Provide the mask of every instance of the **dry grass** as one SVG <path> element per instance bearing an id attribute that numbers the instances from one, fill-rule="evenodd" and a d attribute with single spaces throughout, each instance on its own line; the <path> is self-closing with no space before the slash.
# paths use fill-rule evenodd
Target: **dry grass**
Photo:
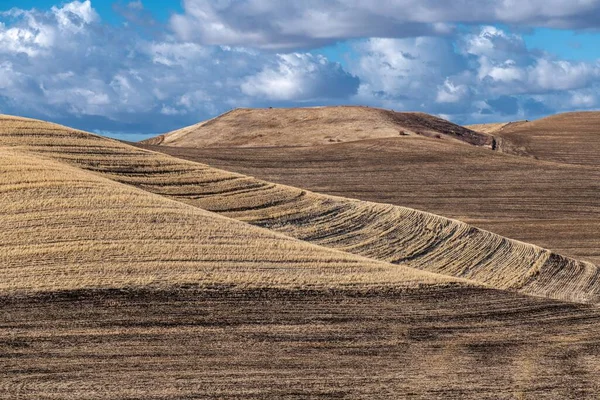
<path id="1" fill-rule="evenodd" d="M 494 134 L 509 126 L 513 124 L 520 124 L 526 121 L 517 121 L 515 122 L 491 123 L 466 125 L 465 127 L 474 131 L 487 134 Z"/>
<path id="2" fill-rule="evenodd" d="M 53 161 L 41 159 L 18 152 L 0 149 L 0 226 L 0 293 L 40 292 L 97 288 L 152 287 L 231 285 L 243 287 L 316 287 L 398 287 L 449 282 L 451 279 L 370 260 L 302 242 L 129 187 Z"/>
<path id="3" fill-rule="evenodd" d="M 270 229 L 301 240 L 378 260 L 479 282 L 490 286 L 560 299 L 596 303 L 599 290 L 596 266 L 563 258 L 541 248 L 501 237 L 458 222 L 408 208 L 358 201 L 318 194 L 287 186 L 279 185 L 142 150 L 113 141 L 65 129 L 61 131 L 50 125 L 47 132 L 42 122 L 9 120 L 4 122 L 0 130 L 0 140 L 4 144 L 57 159 L 104 176 L 187 204 Z"/>
<path id="4" fill-rule="evenodd" d="M 158 144 L 181 147 L 270 147 L 322 145 L 367 139 L 422 135 L 453 141 L 464 141 L 478 145 L 491 145 L 491 138 L 433 116 L 421 113 L 402 113 L 376 108 L 349 106 L 337 107 L 296 108 L 286 109 L 235 109 L 216 118 L 144 141 L 148 144 Z"/>

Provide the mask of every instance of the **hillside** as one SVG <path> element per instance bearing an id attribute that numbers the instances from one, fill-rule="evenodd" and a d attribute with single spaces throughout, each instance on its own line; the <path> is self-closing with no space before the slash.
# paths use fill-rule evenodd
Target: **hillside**
<path id="1" fill-rule="evenodd" d="M 569 256 L 600 264 L 600 169 L 587 166 L 562 164 L 506 154 L 422 137 L 371 140 L 327 146 L 281 149 L 257 148 L 253 149 L 223 148 L 216 152 L 210 149 L 157 146 L 151 148 L 176 156 L 257 177 L 261 179 L 333 195 L 409 207 L 460 220 L 504 236 L 535 244 Z"/>
<path id="2" fill-rule="evenodd" d="M 269 182 L 152 152 L 61 126 L 22 118 L 0 117 L 0 129 L 0 333 L 0 399 L 25 399 L 364 398 L 398 398 L 401 393 L 429 399 L 592 398 L 598 393 L 600 314 L 596 305 L 562 302 L 524 293 L 583 302 L 597 302 L 596 267 L 436 216 L 406 208 L 328 196 Z M 415 269 L 408 266 L 471 278 L 505 290 Z"/>
<path id="3" fill-rule="evenodd" d="M 492 135 L 503 130 L 504 129 L 509 127 L 513 125 L 517 125 L 522 124 L 529 121 L 513 121 L 515 122 L 491 123 L 465 125 L 465 128 L 478 132 L 490 135 Z"/>
<path id="4" fill-rule="evenodd" d="M 185 147 L 278 147 L 322 145 L 368 139 L 420 135 L 435 137 L 441 139 L 462 141 L 481 146 L 491 146 L 491 138 L 433 116 L 422 113 L 404 113 L 375 108 L 352 106 L 278 109 L 236 109 L 210 120 L 150 139 L 142 142 L 147 144 Z"/>
<path id="5" fill-rule="evenodd" d="M 399 266 L 395 266 L 316 246 L 280 235 L 120 184 L 54 161 L 42 159 L 0 148 L 0 167 L 3 172 L 0 182 L 0 214 L 2 251 L 0 255 L 0 294 L 93 289 L 147 288 L 170 289 L 183 285 L 202 286 L 240 286 L 244 288 L 317 288 L 337 286 L 349 288 L 390 287 L 398 288 L 407 285 L 451 282 L 449 278 Z"/>
<path id="6" fill-rule="evenodd" d="M 573 301 L 597 302 L 600 287 L 597 283 L 598 268 L 590 263 L 575 261 L 535 246 L 501 237 L 457 221 L 407 208 L 328 196 L 288 186 L 280 185 L 147 151 L 114 141 L 38 121 L 6 119 L 0 130 L 0 140 L 3 144 L 55 159 L 91 171 L 118 182 L 128 184 L 206 210 L 273 230 L 297 239 L 383 261 L 474 281 L 497 288 Z"/>
<path id="7" fill-rule="evenodd" d="M 509 124 L 492 133 L 499 139 L 499 150 L 512 154 L 522 155 L 560 163 L 600 167 L 600 159 L 598 155 L 600 151 L 600 112 L 572 112 L 552 116 L 533 121 Z"/>

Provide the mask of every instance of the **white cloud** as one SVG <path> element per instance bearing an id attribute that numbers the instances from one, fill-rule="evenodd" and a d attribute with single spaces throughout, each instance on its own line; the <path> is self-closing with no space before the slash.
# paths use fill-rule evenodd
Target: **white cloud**
<path id="1" fill-rule="evenodd" d="M 588 86 L 600 77 L 600 63 L 593 64 L 581 62 L 573 62 L 562 60 L 550 60 L 541 58 L 535 61 L 536 63 L 528 68 L 528 75 L 530 87 L 539 91 L 547 91 L 568 90 L 584 88 Z"/>
<path id="2" fill-rule="evenodd" d="M 600 107 L 597 96 L 587 93 L 600 87 L 600 62 L 576 62 L 558 59 L 546 53 L 527 49 L 521 37 L 491 26 L 482 26 L 478 32 L 457 38 L 370 39 L 357 45 L 358 58 L 351 63 L 350 71 L 360 78 L 361 84 L 359 94 L 354 99 L 358 102 L 398 109 L 421 110 L 432 113 L 451 115 L 455 121 L 465 121 L 473 119 L 504 119 L 508 116 L 533 118 L 553 111 Z M 557 101 L 560 94 L 564 97 Z"/>
<path id="3" fill-rule="evenodd" d="M 570 105 L 574 107 L 581 108 L 592 108 L 598 104 L 598 100 L 596 94 L 592 93 L 579 92 L 571 93 Z"/>
<path id="4" fill-rule="evenodd" d="M 183 0 L 184 12 L 172 17 L 171 26 L 183 40 L 209 44 L 243 45 L 273 49 L 314 47 L 341 40 L 363 37 L 399 38 L 452 33 L 454 24 L 496 24 L 501 23 L 530 26 L 585 28 L 600 28 L 600 0 L 463 0 L 459 1 L 435 0 L 389 0 L 376 2 L 361 0 L 333 0 L 329 1 L 311 0 L 293 2 L 276 0 Z"/>
<path id="5" fill-rule="evenodd" d="M 48 118 L 77 125 L 85 129 L 97 129 L 109 131 L 143 130 L 142 125 L 152 132 L 173 129 L 211 116 L 237 106 L 251 106 L 263 102 L 303 101 L 311 99 L 319 103 L 331 98 L 346 98 L 356 91 L 358 80 L 350 75 L 338 64 L 331 63 L 324 57 L 307 54 L 273 54 L 242 47 L 201 45 L 177 40 L 167 33 L 149 40 L 132 27 L 104 25 L 89 1 L 75 1 L 46 11 L 12 9 L 7 23 L 0 26 L 0 106 L 4 112 Z"/>
<path id="6" fill-rule="evenodd" d="M 411 39 L 370 39 L 356 45 L 356 51 L 360 54 L 360 58 L 352 63 L 350 70 L 362 80 L 357 101 L 370 103 L 375 99 L 379 99 L 387 106 L 396 102 L 412 109 L 422 108 L 420 104 L 427 104 L 434 102 L 438 88 L 443 86 L 449 77 L 459 74 L 466 66 L 461 58 L 454 51 L 451 41 L 439 38 L 420 38 Z M 462 86 L 460 82 L 463 78 L 457 77 L 453 85 Z"/>
<path id="7" fill-rule="evenodd" d="M 356 93 L 359 81 L 342 69 L 340 65 L 330 63 L 325 57 L 308 54 L 293 53 L 279 55 L 275 63 L 267 67 L 257 74 L 247 78 L 241 86 L 242 92 L 250 96 L 276 100 L 292 100 L 299 101 L 323 98 L 345 98 Z"/>
<path id="8" fill-rule="evenodd" d="M 196 122 L 235 107 L 317 105 L 339 103 L 366 104 L 396 109 L 417 110 L 448 116 L 457 121 L 505 119 L 517 115 L 529 118 L 552 111 L 599 107 L 600 63 L 562 60 L 544 52 L 528 49 L 520 36 L 486 24 L 468 34 L 454 32 L 453 25 L 460 15 L 440 1 L 390 0 L 373 4 L 357 0 L 308 1 L 295 3 L 270 0 L 187 0 L 185 15 L 176 16 L 171 23 L 181 20 L 181 25 L 150 36 L 144 29 L 136 29 L 133 18 L 125 25 L 117 26 L 104 24 L 89 1 L 75 1 L 43 11 L 14 9 L 1 15 L 0 30 L 0 111 L 50 119 L 88 129 L 118 132 L 162 132 Z M 291 46 L 323 44 L 333 40 L 376 34 L 383 36 L 418 35 L 404 38 L 364 38 L 349 42 L 350 54 L 343 66 L 311 51 L 287 51 Z M 495 11 L 474 8 L 464 18 L 469 21 L 485 21 L 502 18 L 525 22 L 534 20 L 530 7 L 504 1 L 487 4 Z M 554 1 L 556 9 L 540 11 L 534 18 L 572 24 L 597 5 L 594 1 L 563 3 Z M 400 4 L 411 6 L 408 13 L 396 13 Z M 464 10 L 472 2 L 464 0 L 454 6 Z M 139 11 L 138 1 L 122 7 Z M 199 28 L 196 23 L 202 18 L 211 23 Z M 261 48 L 284 48 L 278 54 Z"/>
<path id="9" fill-rule="evenodd" d="M 444 84 L 439 87 L 436 98 L 436 102 L 441 103 L 456 103 L 464 99 L 468 94 L 468 86 L 461 84 L 456 84 L 447 78 L 444 83 Z"/>
<path id="10" fill-rule="evenodd" d="M 60 28 L 71 30 L 80 30 L 84 28 L 84 26 L 90 24 L 99 19 L 98 15 L 92 7 L 90 0 L 86 0 L 82 2 L 76 1 L 68 3 L 61 7 L 52 6 L 52 11 L 54 14 Z"/>
<path id="11" fill-rule="evenodd" d="M 203 59 L 210 53 L 210 50 L 203 46 L 192 43 L 153 42 L 149 45 L 147 50 L 152 55 L 153 63 L 163 64 L 167 66 L 175 66 L 177 65 L 184 66 Z"/>

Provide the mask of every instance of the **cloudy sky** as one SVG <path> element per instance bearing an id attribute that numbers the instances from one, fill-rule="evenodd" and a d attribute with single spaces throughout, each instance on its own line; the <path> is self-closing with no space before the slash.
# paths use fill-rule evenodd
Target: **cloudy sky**
<path id="1" fill-rule="evenodd" d="M 67 2 L 58 0 L 1 0 L 0 5 L 0 112 L 50 120 L 91 131 L 133 140 L 189 125 L 236 107 L 299 106 L 338 104 L 360 104 L 400 110 L 421 111 L 439 115 L 458 123 L 471 123 L 535 118 L 560 111 L 600 109 L 600 0 L 296 0 L 92 0 Z"/>

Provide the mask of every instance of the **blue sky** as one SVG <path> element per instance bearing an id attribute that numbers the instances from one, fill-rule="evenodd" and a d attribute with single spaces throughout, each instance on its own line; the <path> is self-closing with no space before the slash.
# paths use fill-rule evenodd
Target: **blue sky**
<path id="1" fill-rule="evenodd" d="M 159 21 L 166 23 L 173 13 L 180 13 L 184 11 L 181 2 L 177 0 L 146 0 L 142 2 L 143 7 L 151 13 L 153 17 Z M 119 6 L 124 7 L 131 1 L 96 0 L 92 3 L 94 8 L 105 23 L 116 24 L 122 23 L 124 19 L 118 12 Z M 58 7 L 70 2 L 68 1 L 44 0 L 3 0 L 1 3 L 1 9 L 6 10 L 13 8 L 23 9 L 27 10 L 35 8 L 42 10 L 50 10 L 53 6 Z"/>
<path id="2" fill-rule="evenodd" d="M 530 48 L 534 48 L 543 49 L 554 54 L 558 57 L 569 60 L 592 61 L 600 59 L 600 34 L 596 31 L 582 31 L 541 28 L 542 29 L 535 29 L 523 35 L 524 40 Z"/>
<path id="3" fill-rule="evenodd" d="M 236 107 L 286 107 L 339 104 L 357 104 L 432 113 L 462 124 L 536 118 L 561 111 L 600 109 L 600 0 L 463 0 L 455 3 L 442 0 L 391 0 L 375 5 L 369 0 L 307 0 L 302 2 L 275 0 L 189 0 L 177 1 L 141 0 L 75 0 L 5 0 L 0 3 L 0 112 L 49 120 L 128 140 L 136 140 L 198 122 Z"/>

